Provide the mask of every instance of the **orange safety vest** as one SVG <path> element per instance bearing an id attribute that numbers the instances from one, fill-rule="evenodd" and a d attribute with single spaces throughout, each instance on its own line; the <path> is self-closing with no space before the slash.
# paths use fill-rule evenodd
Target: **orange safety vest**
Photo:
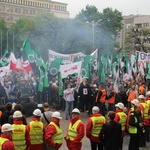
<path id="1" fill-rule="evenodd" d="M 128 100 L 126 101 L 130 102 L 134 99 L 136 99 L 136 92 L 134 91 L 130 91 L 128 96 Z"/>
<path id="2" fill-rule="evenodd" d="M 106 94 L 107 94 L 105 89 L 102 89 L 102 94 L 100 98 L 99 102 L 104 103 L 106 100 Z"/>
<path id="3" fill-rule="evenodd" d="M 117 91 L 113 90 L 114 94 L 109 100 L 108 98 L 108 104 L 114 104 L 115 102 L 116 92 Z"/>

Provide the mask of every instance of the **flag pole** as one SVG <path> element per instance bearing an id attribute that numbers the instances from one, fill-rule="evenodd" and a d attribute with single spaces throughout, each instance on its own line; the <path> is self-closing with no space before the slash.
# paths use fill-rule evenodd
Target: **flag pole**
<path id="1" fill-rule="evenodd" d="M 8 30 L 7 32 L 7 51 L 8 49 Z"/>
<path id="2" fill-rule="evenodd" d="M 14 30 L 13 32 L 13 52 L 14 50 Z"/>
<path id="3" fill-rule="evenodd" d="M 1 59 L 2 57 L 2 30 L 1 32 Z"/>

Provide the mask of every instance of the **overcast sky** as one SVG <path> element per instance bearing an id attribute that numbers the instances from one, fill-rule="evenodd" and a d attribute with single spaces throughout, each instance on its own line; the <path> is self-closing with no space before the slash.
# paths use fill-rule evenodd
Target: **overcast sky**
<path id="1" fill-rule="evenodd" d="M 123 15 L 137 14 L 150 15 L 150 0 L 53 0 L 51 1 L 63 2 L 68 4 L 67 9 L 70 13 L 70 18 L 72 18 L 76 16 L 81 10 L 81 9 L 85 9 L 85 6 L 88 5 L 92 5 L 96 6 L 96 8 L 100 11 L 98 12 L 102 12 L 102 10 L 108 7 L 110 7 L 114 9 L 116 9 L 122 12 Z"/>

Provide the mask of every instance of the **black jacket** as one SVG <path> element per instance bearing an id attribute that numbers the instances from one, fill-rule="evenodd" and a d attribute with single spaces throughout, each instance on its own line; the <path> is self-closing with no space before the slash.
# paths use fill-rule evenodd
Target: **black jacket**
<path id="1" fill-rule="evenodd" d="M 121 146 L 122 133 L 121 128 L 121 124 L 115 122 L 115 121 L 111 121 L 103 125 L 102 129 L 99 135 L 100 141 L 104 144 L 105 150 L 119 150 Z"/>

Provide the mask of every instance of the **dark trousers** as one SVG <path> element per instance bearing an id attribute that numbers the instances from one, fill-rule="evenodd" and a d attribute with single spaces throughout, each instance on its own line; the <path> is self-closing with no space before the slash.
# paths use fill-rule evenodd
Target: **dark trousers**
<path id="1" fill-rule="evenodd" d="M 114 104 L 108 104 L 108 111 L 114 111 Z"/>
<path id="2" fill-rule="evenodd" d="M 139 136 L 137 135 L 130 135 L 129 147 L 128 150 L 139 150 Z"/>
<path id="3" fill-rule="evenodd" d="M 91 140 L 90 139 L 91 145 L 91 150 L 99 150 L 103 150 L 103 144 L 94 142 Z M 98 148 L 99 149 L 97 149 L 97 148 Z"/>
<path id="4" fill-rule="evenodd" d="M 104 117 L 105 115 L 105 103 L 99 103 L 101 102 L 97 103 L 98 108 L 99 106 L 100 112 Z"/>

